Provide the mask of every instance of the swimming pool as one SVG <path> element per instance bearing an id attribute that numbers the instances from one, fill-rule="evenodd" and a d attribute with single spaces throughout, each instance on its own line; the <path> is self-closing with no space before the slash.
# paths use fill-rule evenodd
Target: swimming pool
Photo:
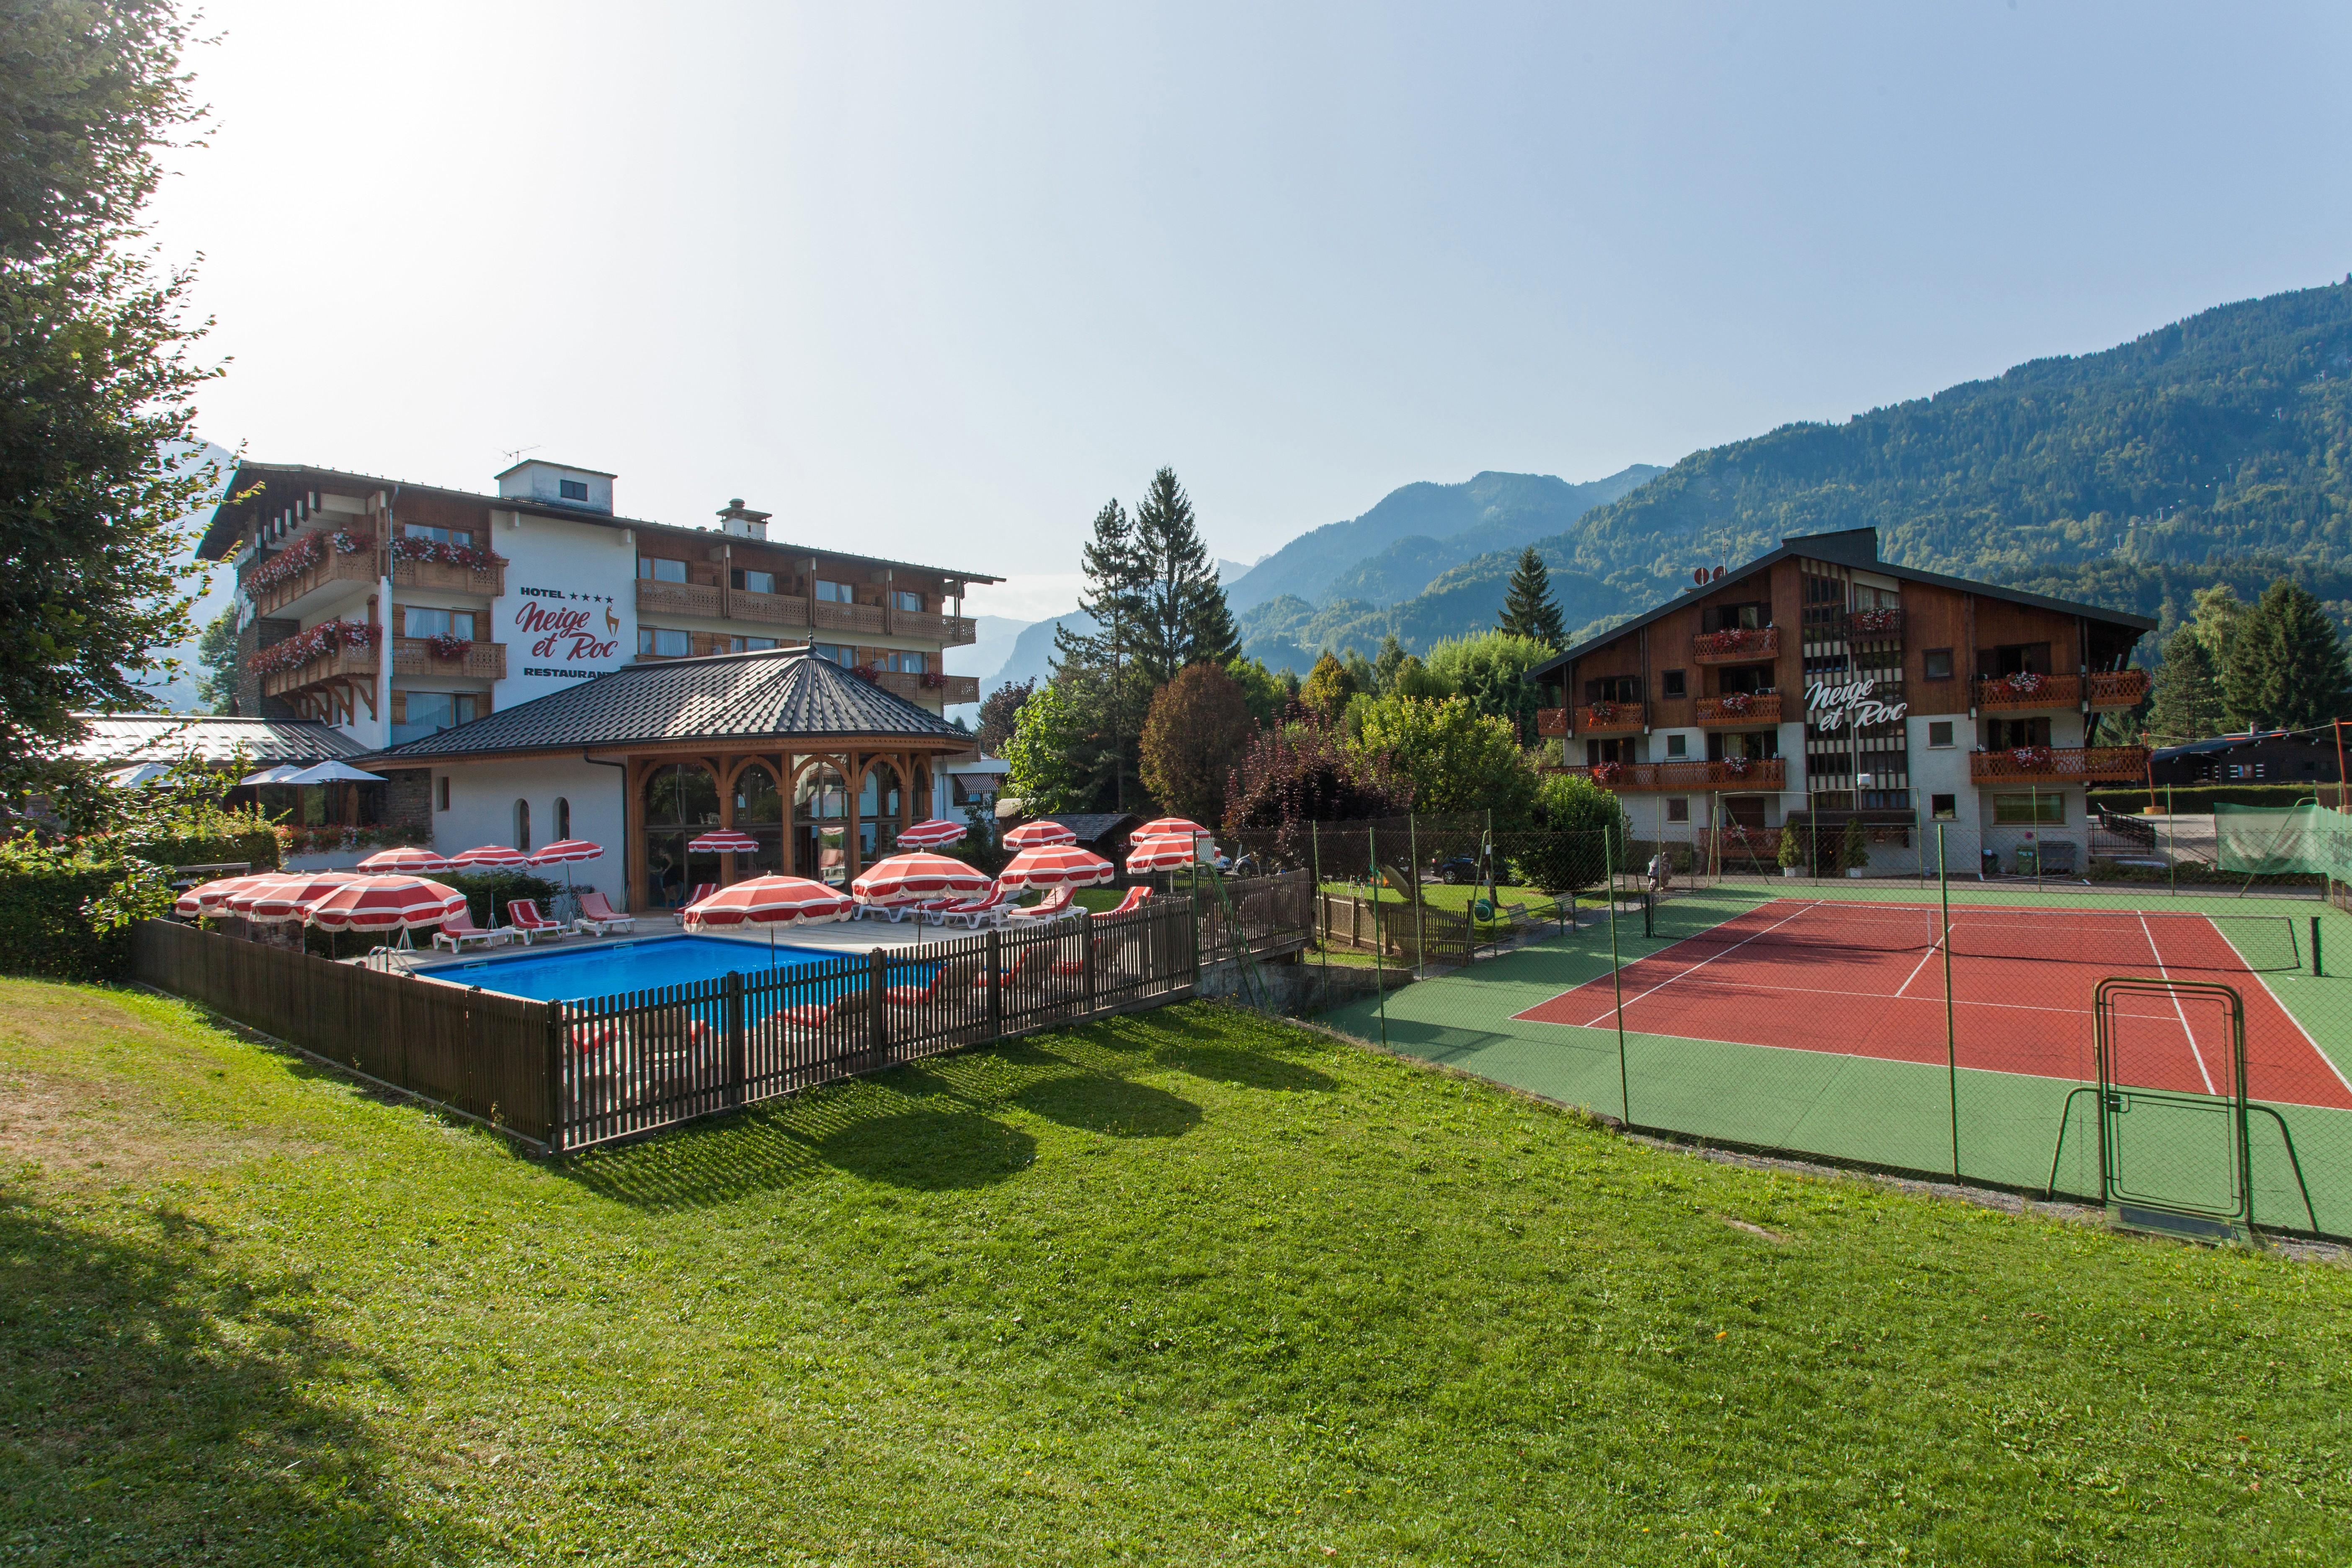
<path id="1" fill-rule="evenodd" d="M 836 949 L 804 949 L 779 944 L 772 951 L 764 944 L 681 935 L 618 942 L 597 947 L 467 961 L 418 971 L 431 978 L 533 1000 L 578 1001 L 716 978 L 731 972 L 762 977 L 773 971 L 789 973 L 828 960 L 861 955 Z"/>

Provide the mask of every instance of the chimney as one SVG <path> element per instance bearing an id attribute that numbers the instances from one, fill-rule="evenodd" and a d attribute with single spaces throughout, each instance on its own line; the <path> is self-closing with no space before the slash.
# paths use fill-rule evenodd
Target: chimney
<path id="1" fill-rule="evenodd" d="M 772 514 L 747 509 L 743 498 L 733 498 L 727 508 L 717 513 L 725 532 L 732 536 L 765 541 L 768 522 Z"/>

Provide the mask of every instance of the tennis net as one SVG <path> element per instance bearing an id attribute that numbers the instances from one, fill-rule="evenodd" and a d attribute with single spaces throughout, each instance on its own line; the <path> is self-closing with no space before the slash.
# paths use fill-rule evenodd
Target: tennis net
<path id="1" fill-rule="evenodd" d="M 2130 973 L 2182 972 L 2261 973 L 2300 970 L 2305 962 L 2293 917 L 2274 915 L 2068 910 L 2043 912 L 1955 908 L 1950 913 L 1950 950 L 1953 956 L 2082 964 Z M 1754 910 L 1718 923 L 1704 924 L 1704 912 L 1696 905 L 1660 910 L 1654 934 L 1751 951 L 1811 952 L 1926 952 L 1943 939 L 1943 916 L 1936 907 L 1823 905 Z"/>

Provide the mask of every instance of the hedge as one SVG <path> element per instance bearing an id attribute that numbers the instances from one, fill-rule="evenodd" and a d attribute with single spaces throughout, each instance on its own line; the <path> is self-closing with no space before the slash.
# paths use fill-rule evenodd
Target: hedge
<path id="1" fill-rule="evenodd" d="M 80 982 L 119 978 L 128 967 L 131 938 L 128 926 L 101 934 L 92 931 L 83 906 L 121 881 L 120 871 L 108 867 L 0 872 L 0 971 Z"/>
<path id="2" fill-rule="evenodd" d="M 2168 793 L 2174 813 L 2185 815 L 2208 815 L 2216 802 L 2242 805 L 2284 806 L 2316 796 L 2324 805 L 2336 805 L 2336 787 L 2333 783 L 2305 784 L 2206 784 L 2173 786 Z M 2090 791 L 2087 800 L 2095 807 L 2103 806 L 2114 814 L 2146 814 L 2149 809 L 2149 790 L 2144 785 L 2127 788 Z M 2161 784 L 2155 789 L 2156 812 L 2164 813 L 2168 791 Z"/>
<path id="3" fill-rule="evenodd" d="M 256 872 L 274 870 L 281 864 L 278 834 L 267 828 L 239 835 L 159 838 L 127 847 L 126 852 L 146 862 L 170 869 L 186 866 L 248 863 Z"/>

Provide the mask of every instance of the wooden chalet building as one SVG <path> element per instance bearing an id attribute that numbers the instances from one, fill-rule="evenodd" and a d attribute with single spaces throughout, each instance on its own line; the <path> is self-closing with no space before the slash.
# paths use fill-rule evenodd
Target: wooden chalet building
<path id="1" fill-rule="evenodd" d="M 1716 571 L 1664 605 L 1566 651 L 1534 672 L 1549 692 L 1538 730 L 1564 742 L 1567 766 L 1624 795 L 1637 837 L 1702 844 L 1719 828 L 1728 849 L 1773 850 L 1782 825 L 1803 820 L 1832 840 L 1857 816 L 1866 825 L 1873 873 L 1933 868 L 1935 824 L 1943 824 L 1950 868 L 2016 869 L 2023 849 L 2044 868 L 2081 868 L 2087 858 L 2085 788 L 2145 779 L 2149 752 L 2094 731 L 2100 716 L 2133 709 L 2147 691 L 2148 675 L 2126 662 L 2155 622 L 2143 616 L 1915 570 L 1878 560 L 1875 529 L 1785 539 L 1780 548 L 1735 569 Z"/>

